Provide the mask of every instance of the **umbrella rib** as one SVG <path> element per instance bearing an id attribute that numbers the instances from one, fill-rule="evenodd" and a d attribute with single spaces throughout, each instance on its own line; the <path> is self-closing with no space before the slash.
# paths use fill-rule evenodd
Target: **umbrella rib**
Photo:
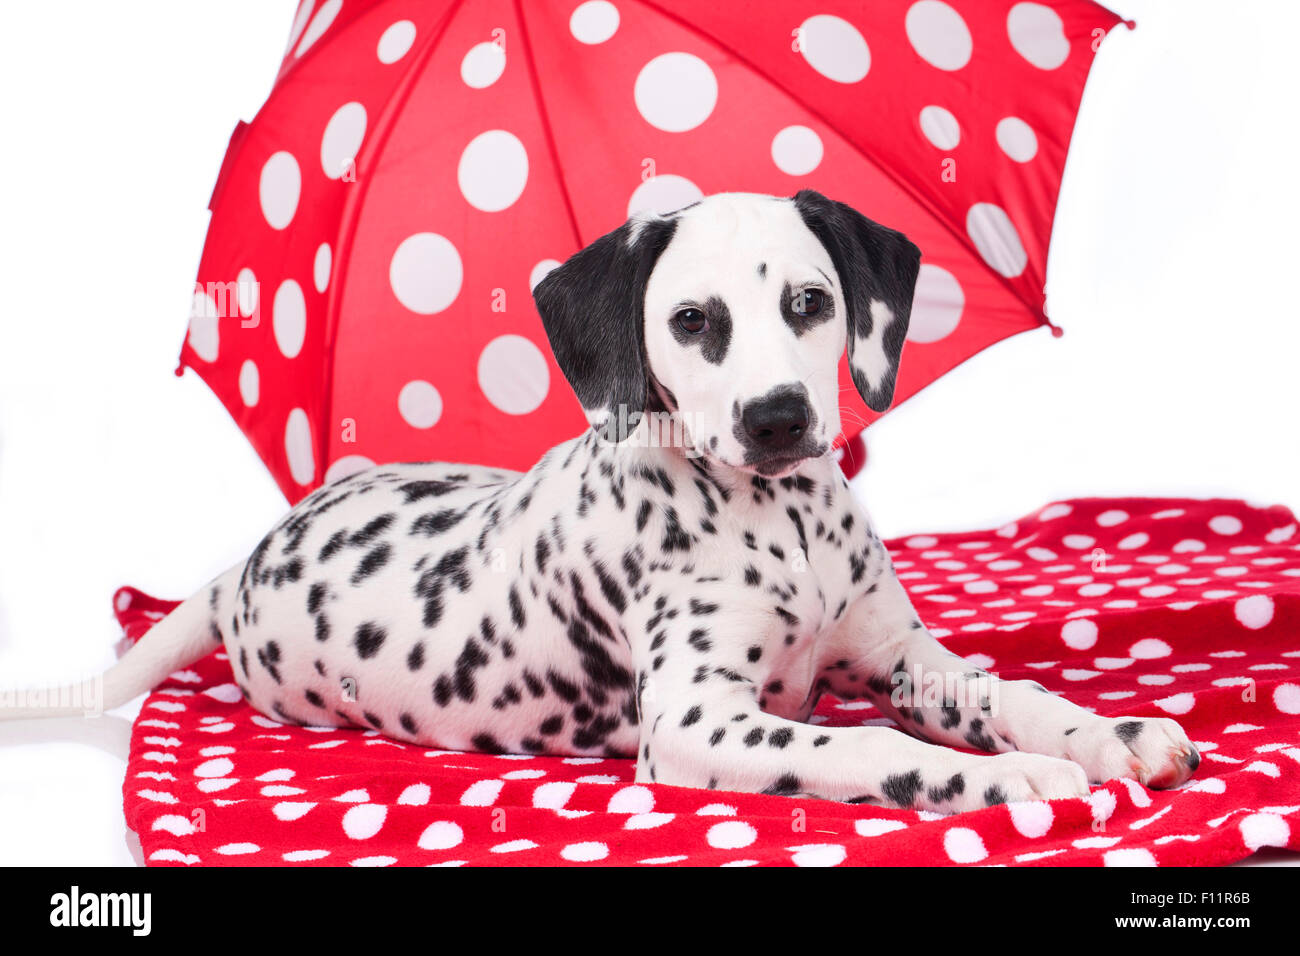
<path id="1" fill-rule="evenodd" d="M 371 180 L 369 176 L 358 176 L 354 188 L 348 192 L 343 207 L 337 253 L 339 269 L 331 284 L 326 309 L 324 353 L 326 384 L 320 426 L 320 460 L 323 480 L 331 430 L 327 425 L 332 416 L 335 357 L 334 347 L 338 323 L 337 316 L 348 269 L 350 253 L 365 197 Z M 368 158 L 379 156 L 426 63 L 430 59 L 465 0 L 455 0 L 419 52 L 412 68 L 407 71 L 379 116 L 374 135 L 363 148 Z"/>
<path id="2" fill-rule="evenodd" d="M 563 202 L 576 244 L 575 251 L 583 246 L 582 236 L 577 223 L 576 214 L 563 172 L 552 127 L 541 91 L 540 82 L 521 0 L 514 0 L 514 6 L 519 25 L 530 82 L 550 159 L 554 167 Z"/>
<path id="3" fill-rule="evenodd" d="M 959 246 L 978 258 L 978 253 L 966 237 L 962 236 L 939 210 L 884 164 L 875 159 L 819 111 L 791 93 L 786 87 L 731 45 L 676 14 L 659 6 L 654 0 L 638 0 L 641 4 L 688 31 L 713 44 L 767 82 L 805 110 L 815 119 L 842 139 L 867 162 L 888 178 L 953 236 Z M 1040 325 L 1051 325 L 1040 306 L 1035 306 L 1004 276 L 989 269 L 1014 298 L 1027 308 Z"/>

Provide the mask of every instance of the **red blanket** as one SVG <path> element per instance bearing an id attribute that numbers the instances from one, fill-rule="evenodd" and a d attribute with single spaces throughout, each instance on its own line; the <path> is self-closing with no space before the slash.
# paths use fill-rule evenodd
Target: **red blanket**
<path id="1" fill-rule="evenodd" d="M 1292 513 L 1231 500 L 1087 499 L 1056 503 L 995 531 L 908 537 L 888 543 L 922 618 L 948 647 L 1006 678 L 1029 677 L 1104 715 L 1175 716 L 1199 747 L 1204 760 L 1192 781 L 1175 791 L 1153 791 L 1120 779 L 1095 788 L 1090 799 L 1002 805 L 953 817 L 810 800 L 634 784 L 632 761 L 499 756 L 420 749 L 362 731 L 284 726 L 244 705 L 222 652 L 176 675 L 149 697 L 135 725 L 124 789 L 126 817 L 151 864 L 504 865 L 1000 864 L 1156 865 L 1228 863 L 1267 845 L 1300 850 L 1300 536 Z M 175 605 L 124 587 L 114 605 L 125 631 L 136 638 Z M 826 699 L 812 720 L 836 726 L 882 720 L 865 704 Z"/>

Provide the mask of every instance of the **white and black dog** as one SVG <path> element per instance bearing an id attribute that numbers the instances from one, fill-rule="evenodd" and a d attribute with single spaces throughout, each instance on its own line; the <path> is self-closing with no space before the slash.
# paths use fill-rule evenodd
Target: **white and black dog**
<path id="1" fill-rule="evenodd" d="M 555 355 L 595 427 L 550 451 L 527 473 L 434 463 L 383 465 L 321 488 L 294 507 L 254 552 L 160 622 L 104 676 L 104 704 L 116 707 L 224 643 L 238 685 L 254 708 L 283 722 L 369 727 L 419 745 L 498 752 L 636 757 L 638 781 L 886 804 L 952 813 L 1004 801 L 1087 796 L 1088 782 L 1128 776 L 1155 788 L 1178 785 L 1196 768 L 1200 756 L 1173 719 L 1101 718 L 1027 681 L 1002 682 L 945 650 L 920 622 L 881 542 L 829 453 L 841 426 L 837 367 L 847 344 L 853 381 L 868 406 L 883 411 L 891 401 L 921 255 L 908 239 L 813 191 L 791 198 L 722 193 L 666 216 L 638 217 L 579 252 L 539 283 L 535 298 Z M 902 727 L 824 728 L 806 723 L 823 693 L 870 700 Z"/>

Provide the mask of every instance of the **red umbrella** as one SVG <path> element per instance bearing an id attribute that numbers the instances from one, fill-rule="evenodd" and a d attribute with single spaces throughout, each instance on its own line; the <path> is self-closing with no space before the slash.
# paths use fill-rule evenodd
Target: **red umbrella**
<path id="1" fill-rule="evenodd" d="M 710 192 L 745 191 L 787 195 L 811 187 L 906 233 L 925 253 L 896 403 L 995 341 L 1041 324 L 1048 241 L 1070 134 L 1095 47 L 1118 18 L 1084 0 L 1039 3 L 882 0 L 704 4 L 678 0 L 325 0 L 302 0 L 274 89 L 254 122 L 236 128 L 211 199 L 212 219 L 181 364 L 198 370 L 251 440 L 290 500 L 373 461 L 436 459 L 528 468 L 544 449 L 581 431 L 586 422 L 552 358 L 529 293 L 547 270 L 639 209 L 672 210 Z M 846 437 L 874 418 L 849 387 Z"/>

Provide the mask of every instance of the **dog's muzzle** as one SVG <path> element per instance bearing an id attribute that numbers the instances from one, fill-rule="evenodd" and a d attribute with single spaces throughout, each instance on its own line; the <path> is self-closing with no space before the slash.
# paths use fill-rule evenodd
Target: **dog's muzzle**
<path id="1" fill-rule="evenodd" d="M 771 476 L 787 471 L 805 459 L 823 454 L 826 450 L 813 439 L 817 418 L 809 403 L 806 389 L 801 383 L 776 387 L 761 397 L 744 404 L 732 432 L 745 450 L 745 464 L 752 467 L 762 475 Z"/>

